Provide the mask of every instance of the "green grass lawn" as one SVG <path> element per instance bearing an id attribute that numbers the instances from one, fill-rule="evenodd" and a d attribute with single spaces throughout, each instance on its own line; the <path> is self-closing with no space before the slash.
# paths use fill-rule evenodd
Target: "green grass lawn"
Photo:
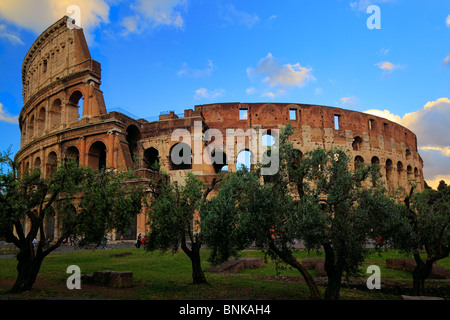
<path id="1" fill-rule="evenodd" d="M 247 299 L 254 300 L 264 299 L 295 300 L 309 299 L 309 290 L 302 280 L 298 271 L 290 268 L 277 269 L 276 264 L 269 259 L 261 269 L 246 269 L 237 274 L 224 274 L 206 273 L 208 285 L 192 285 L 190 261 L 184 253 L 147 253 L 142 249 L 109 249 L 111 250 L 79 251 L 49 255 L 44 261 L 36 283 L 32 291 L 21 294 L 25 296 L 71 298 L 125 299 L 192 300 L 204 299 L 213 300 Z M 119 289 L 83 284 L 81 290 L 68 290 L 65 283 L 69 275 L 66 271 L 69 265 L 76 265 L 80 267 L 82 274 L 89 274 L 99 270 L 133 271 L 133 287 Z M 411 273 L 404 271 L 385 268 L 385 259 L 391 257 L 405 257 L 392 250 L 370 254 L 367 258 L 367 263 L 362 266 L 362 276 L 369 264 L 377 264 L 381 269 L 382 283 L 384 278 L 412 285 Z M 15 258 L 1 258 L 0 263 L 0 295 L 5 295 L 12 285 L 17 274 Z M 341 299 L 360 300 L 401 299 L 398 295 L 386 294 L 376 290 L 356 290 L 352 288 L 342 288 Z M 300 250 L 295 253 L 298 259 L 317 257 L 323 257 L 323 253 Z M 242 256 L 251 256 L 264 257 L 263 252 L 250 250 L 242 252 Z M 203 268 L 209 267 L 207 250 L 202 250 Z M 111 257 L 111 254 L 130 251 L 133 254 L 120 257 Z M 449 267 L 450 259 L 448 258 L 438 264 Z M 323 295 L 324 286 L 318 286 Z M 312 276 L 316 276 L 315 271 L 311 271 Z"/>

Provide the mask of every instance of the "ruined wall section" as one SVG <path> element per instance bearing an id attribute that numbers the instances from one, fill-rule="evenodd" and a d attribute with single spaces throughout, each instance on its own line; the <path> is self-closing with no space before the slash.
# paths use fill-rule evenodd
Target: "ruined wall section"
<path id="1" fill-rule="evenodd" d="M 195 107 L 195 111 L 200 111 L 209 127 L 221 130 L 225 138 L 227 128 L 240 128 L 247 130 L 251 128 L 264 130 L 279 129 L 287 123 L 291 123 L 295 132 L 291 137 L 294 147 L 303 154 L 318 147 L 329 149 L 334 146 L 343 148 L 354 162 L 375 163 L 380 165 L 384 180 L 389 189 L 394 190 L 399 186 L 408 191 L 411 183 L 417 183 L 419 191 L 424 187 L 423 172 L 423 162 L 418 152 L 416 135 L 401 125 L 380 117 L 345 109 L 314 105 L 279 103 L 226 103 L 221 104 L 200 105 Z M 235 149 L 234 156 L 242 150 Z"/>

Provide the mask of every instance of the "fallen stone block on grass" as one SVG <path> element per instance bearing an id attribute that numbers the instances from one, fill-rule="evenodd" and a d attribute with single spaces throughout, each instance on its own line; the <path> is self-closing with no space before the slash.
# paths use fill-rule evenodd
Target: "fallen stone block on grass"
<path id="1" fill-rule="evenodd" d="M 92 274 L 86 274 L 81 276 L 82 283 L 88 283 L 103 286 L 118 288 L 127 288 L 132 286 L 132 272 L 126 271 L 116 271 L 105 270 L 101 271 L 97 271 Z"/>

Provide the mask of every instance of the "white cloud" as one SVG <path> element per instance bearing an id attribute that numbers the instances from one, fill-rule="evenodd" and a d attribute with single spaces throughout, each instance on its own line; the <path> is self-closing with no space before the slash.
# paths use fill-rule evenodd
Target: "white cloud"
<path id="1" fill-rule="evenodd" d="M 431 102 L 426 103 L 423 108 L 417 111 L 405 114 L 403 117 L 393 114 L 387 110 L 367 110 L 365 113 L 376 115 L 398 123 L 406 127 L 416 134 L 418 142 L 419 151 L 424 161 L 424 173 L 426 181 L 431 181 L 438 182 L 443 177 L 447 177 L 449 183 L 450 181 L 450 152 L 450 137 L 449 133 L 450 113 L 450 99 L 444 97 Z"/>
<path id="2" fill-rule="evenodd" d="M 211 91 L 205 88 L 201 88 L 195 91 L 194 99 L 214 99 L 221 96 L 225 93 L 225 90 L 221 89 L 216 89 Z"/>
<path id="3" fill-rule="evenodd" d="M 193 69 L 189 67 L 187 63 L 183 63 L 182 67 L 177 73 L 178 76 L 181 77 L 198 78 L 207 76 L 211 75 L 211 74 L 215 68 L 214 63 L 210 60 L 208 60 L 207 66 L 203 69 Z"/>
<path id="4" fill-rule="evenodd" d="M 449 28 L 450 26 L 450 14 L 449 14 L 446 19 L 446 24 Z"/>
<path id="5" fill-rule="evenodd" d="M 7 21 L 24 28 L 31 30 L 37 34 L 42 33 L 45 29 L 65 15 L 71 15 L 67 12 L 67 8 L 72 5 L 76 5 L 80 8 L 81 26 L 85 31 L 87 39 L 92 39 L 91 31 L 97 27 L 102 23 L 109 23 L 109 6 L 105 0 L 43 0 L 39 1 L 19 0 L 2 0 L 0 3 L 0 16 Z"/>
<path id="6" fill-rule="evenodd" d="M 246 89 L 246 93 L 250 95 L 252 95 L 256 93 L 256 89 L 253 87 L 249 87 L 251 88 Z"/>
<path id="7" fill-rule="evenodd" d="M 139 33 L 149 28 L 153 28 L 159 26 L 169 26 L 181 29 L 184 27 L 184 20 L 181 13 L 185 8 L 187 4 L 187 0 L 135 0 L 130 6 L 134 13 L 135 14 L 124 18 L 121 24 L 125 29 L 124 34 L 133 33 Z"/>
<path id="8" fill-rule="evenodd" d="M 278 90 L 274 92 L 272 91 L 266 91 L 262 93 L 261 97 L 268 97 L 272 99 L 279 96 L 284 94 L 285 92 L 284 90 L 278 89 Z"/>
<path id="9" fill-rule="evenodd" d="M 243 11 L 238 10 L 231 4 L 228 5 L 222 8 L 222 18 L 225 22 L 226 25 L 234 24 L 235 23 L 246 26 L 246 27 L 250 28 L 257 24 L 260 20 L 259 16 L 255 14 L 251 14 Z M 268 19 L 272 19 L 273 16 Z"/>
<path id="10" fill-rule="evenodd" d="M 399 116 L 392 113 L 388 110 L 383 110 L 371 109 L 364 112 L 366 113 L 381 117 L 397 123 L 401 124 L 402 118 Z"/>
<path id="11" fill-rule="evenodd" d="M 395 69 L 399 68 L 399 66 L 395 65 L 390 62 L 386 61 L 382 62 L 380 62 L 376 64 L 374 64 L 380 68 L 380 69 L 388 71 L 393 71 Z"/>
<path id="12" fill-rule="evenodd" d="M 263 76 L 262 82 L 268 84 L 270 88 L 279 87 L 287 88 L 295 86 L 302 87 L 310 80 L 315 79 L 311 74 L 312 69 L 302 67 L 299 63 L 293 64 L 286 64 L 282 65 L 269 53 L 266 57 L 260 60 L 256 69 L 250 68 L 247 69 L 247 73 L 250 78 Z"/>
<path id="13" fill-rule="evenodd" d="M 4 38 L 8 40 L 11 44 L 15 45 L 20 44 L 18 45 L 23 45 L 24 43 L 17 35 L 13 34 L 6 29 L 6 25 L 2 24 L 0 24 L 0 38 Z"/>
<path id="14" fill-rule="evenodd" d="M 18 124 L 18 116 L 11 116 L 3 109 L 3 105 L 4 104 L 0 103 L 0 121 L 3 121 L 14 124 Z"/>
<path id="15" fill-rule="evenodd" d="M 345 106 L 354 107 L 360 106 L 359 105 L 359 99 L 357 97 L 353 96 L 348 96 L 350 97 L 344 97 L 340 99 L 342 104 Z"/>

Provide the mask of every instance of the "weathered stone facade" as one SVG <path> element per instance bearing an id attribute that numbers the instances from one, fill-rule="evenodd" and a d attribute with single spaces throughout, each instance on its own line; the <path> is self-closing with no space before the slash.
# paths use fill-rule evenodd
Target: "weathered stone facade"
<path id="1" fill-rule="evenodd" d="M 92 59 L 82 30 L 67 27 L 67 16 L 55 23 L 39 36 L 25 57 L 22 70 L 24 106 L 19 117 L 21 133 L 21 148 L 16 156 L 22 172 L 30 168 L 39 168 L 44 176 L 51 175 L 58 163 L 65 159 L 76 159 L 82 165 L 87 165 L 95 169 L 114 168 L 120 170 L 136 168 L 144 179 L 157 175 L 159 168 L 167 172 L 173 180 L 181 179 L 188 172 L 192 172 L 206 181 L 211 181 L 224 168 L 224 164 L 210 164 L 206 162 L 176 165 L 170 155 L 173 147 L 180 141 L 171 137 L 176 129 L 186 129 L 192 141 L 189 147 L 193 159 L 203 154 L 210 141 L 201 134 L 199 139 L 195 132 L 201 133 L 211 128 L 218 129 L 224 137 L 223 146 L 227 144 L 227 129 L 253 129 L 272 130 L 277 129 L 290 122 L 295 130 L 292 139 L 295 148 L 304 153 L 318 147 L 340 146 L 346 149 L 354 162 L 379 163 L 382 167 L 383 178 L 390 188 L 402 187 L 407 188 L 410 182 L 417 182 L 419 189 L 423 187 L 423 163 L 417 150 L 417 140 L 415 134 L 406 128 L 383 118 L 344 109 L 313 105 L 278 103 L 222 103 L 196 106 L 192 109 L 185 110 L 182 117 L 171 112 L 159 116 L 159 120 L 151 121 L 136 119 L 119 112 L 107 112 L 101 89 L 101 70 L 100 63 Z M 236 157 L 240 151 L 236 142 L 231 142 L 231 148 L 223 148 L 228 171 L 236 171 Z M 134 239 L 136 234 L 145 232 L 145 216 L 141 213 L 137 218 L 134 229 L 127 237 Z M 57 212 L 54 221 L 48 221 L 47 228 L 51 238 L 59 236 Z M 243 149 L 248 149 L 248 137 Z"/>

